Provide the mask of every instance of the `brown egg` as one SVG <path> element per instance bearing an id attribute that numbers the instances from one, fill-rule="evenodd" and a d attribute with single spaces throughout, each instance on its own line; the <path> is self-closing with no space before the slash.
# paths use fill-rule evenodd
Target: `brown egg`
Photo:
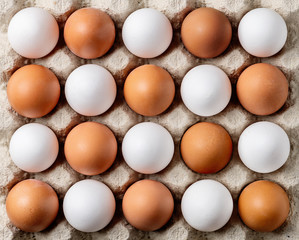
<path id="1" fill-rule="evenodd" d="M 66 159 L 72 168 L 78 172 L 87 175 L 96 175 L 105 172 L 113 163 L 116 157 L 117 153 L 117 142 L 115 137 L 113 133 L 109 128 L 102 124 L 94 122 L 86 122 L 78 125 L 70 131 L 66 139 L 64 149 Z"/>
<path id="2" fill-rule="evenodd" d="M 122 206 L 124 215 L 127 221 L 133 226 L 138 229 L 145 231 L 154 231 L 160 228 L 166 224 L 171 217 L 173 212 L 174 206 L 174 201 L 171 193 L 166 186 L 161 183 L 157 181 L 151 180 L 142 180 L 135 183 L 128 188 L 123 198 Z"/>
<path id="3" fill-rule="evenodd" d="M 146 116 L 154 116 L 159 114 L 165 111 L 169 107 L 172 102 L 174 98 L 175 92 L 175 86 L 172 78 L 168 72 L 162 68 L 154 65 L 143 65 L 133 70 L 128 76 L 124 84 L 124 96 L 126 101 L 130 108 L 139 114 Z"/>
<path id="4" fill-rule="evenodd" d="M 30 118 L 38 118 L 43 116 L 49 113 L 56 105 L 59 99 L 60 95 L 60 87 L 59 82 L 56 76 L 48 68 L 38 65 L 27 65 L 17 70 L 11 77 L 8 82 L 7 89 L 7 93 L 8 99 L 12 107 L 21 115 Z"/>
<path id="5" fill-rule="evenodd" d="M 237 82 L 237 95 L 242 106 L 247 110 L 252 113 L 256 115 L 268 115 L 273 113 L 279 110 L 283 106 L 287 99 L 288 95 L 288 82 L 286 78 L 282 72 L 276 67 L 272 65 L 264 63 L 259 63 L 252 65 L 243 71 L 239 78 Z"/>
<path id="6" fill-rule="evenodd" d="M 201 58 L 212 58 L 217 56 L 221 54 L 228 46 L 231 40 L 232 34 L 232 28 L 230 23 L 226 16 L 221 12 L 215 9 L 211 8 L 198 8 L 187 15 L 182 24 L 181 31 L 181 36 L 183 43 L 188 50 L 190 52 L 194 55 Z"/>
<path id="7" fill-rule="evenodd" d="M 59 207 L 59 203 L 58 198 L 55 192 L 50 185 L 38 180 L 33 179 L 29 179 L 20 182 L 13 187 L 8 194 L 6 201 L 6 208 L 7 214 L 12 223 L 17 227 L 24 231 L 29 232 L 38 232 L 43 230 L 47 228 L 54 220 L 58 212 Z"/>
<path id="8" fill-rule="evenodd" d="M 66 44 L 71 51 L 76 55 L 82 58 L 89 59 L 97 58 L 103 56 L 112 46 L 114 42 L 115 38 L 115 27 L 113 22 L 109 15 L 102 11 L 98 9 L 92 8 L 83 8 L 74 12 L 67 20 L 65 24 L 64 31 L 64 37 Z"/>
<path id="9" fill-rule="evenodd" d="M 238 205 L 239 214 L 242 220 L 247 226 L 256 231 L 264 232 L 268 232 L 273 231 L 282 225 L 286 219 L 288 215 L 290 206 L 288 197 L 285 191 L 277 184 L 270 181 L 260 180 L 261 181 L 256 181 L 248 185 L 242 192 L 239 198 Z"/>
<path id="10" fill-rule="evenodd" d="M 213 173 L 217 172 L 224 168 L 231 159 L 232 151 L 232 141 L 230 136 L 228 132 L 221 126 L 217 124 L 206 122 L 202 122 L 194 125 L 189 128 L 184 134 L 182 138 L 180 148 L 182 157 L 184 161 L 193 171 L 204 174 Z"/>

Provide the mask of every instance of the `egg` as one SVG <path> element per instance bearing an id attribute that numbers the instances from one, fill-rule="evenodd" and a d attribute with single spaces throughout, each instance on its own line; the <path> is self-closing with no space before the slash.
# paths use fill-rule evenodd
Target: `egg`
<path id="1" fill-rule="evenodd" d="M 123 41 L 128 50 L 133 54 L 139 57 L 144 58 L 153 58 L 158 56 L 162 54 L 169 46 L 172 40 L 173 32 L 171 24 L 166 16 L 157 10 L 149 8 L 143 8 L 137 10 L 129 15 L 125 21 L 123 25 L 122 31 L 122 35 Z"/>
<path id="2" fill-rule="evenodd" d="M 41 181 L 33 179 L 27 179 L 16 184 L 10 191 L 7 196 L 6 201 L 6 211 L 8 216 L 10 220 L 15 226 L 24 231 L 29 232 L 38 232 L 43 230 L 47 228 L 54 220 L 58 212 L 59 207 L 59 203 L 57 195 L 51 186 Z"/>
<path id="3" fill-rule="evenodd" d="M 250 11 L 244 15 L 239 24 L 238 30 L 238 34 L 239 40 L 242 46 L 246 51 L 252 55 L 259 57 L 269 57 L 275 54 L 280 51 L 283 47 L 286 41 L 287 37 L 287 28 L 286 24 L 284 20 L 278 13 L 271 9 L 265 8 L 257 8 Z"/>
<path id="4" fill-rule="evenodd" d="M 286 78 L 282 72 L 276 67 L 270 64 L 264 63 L 257 63 L 246 68 L 242 73 L 238 79 L 236 89 L 238 98 L 241 104 L 245 109 L 253 114 L 258 115 L 268 115 L 272 114 L 277 111 L 283 106 L 287 99 L 288 95 L 288 82 Z"/>
<path id="5" fill-rule="evenodd" d="M 67 101 L 72 108 L 77 112 L 82 115 L 89 116 L 95 116 L 101 114 L 105 112 L 110 108 L 114 101 L 116 97 L 117 87 L 114 79 L 110 72 L 104 68 L 95 64 L 87 64 L 81 66 L 77 68 L 71 73 L 67 79 L 65 86 L 65 94 Z"/>
<path id="6" fill-rule="evenodd" d="M 180 91 L 183 102 L 190 111 L 200 116 L 212 116 L 217 114 L 223 110 L 228 104 L 230 100 L 232 91 L 231 83 L 224 71 L 217 67 L 212 65 L 201 65 L 191 69 L 184 77 L 182 81 Z"/>
<path id="7" fill-rule="evenodd" d="M 13 16 L 9 24 L 7 33 L 9 42 L 13 49 L 19 54 L 24 57 L 29 58 L 39 58 L 43 57 L 47 55 L 53 50 L 57 43 L 59 38 L 59 28 L 57 23 L 54 17 L 50 13 L 43 9 L 35 7 L 30 7 L 21 10 Z"/>
<path id="8" fill-rule="evenodd" d="M 238 143 L 238 152 L 242 162 L 251 170 L 260 173 L 269 173 L 277 170 L 284 165 L 288 158 L 290 151 L 290 142 L 288 136 L 284 130 L 279 126 L 271 122 L 265 121 L 260 121 L 252 124 L 245 129 L 240 136 Z"/>
<path id="9" fill-rule="evenodd" d="M 229 220 L 232 214 L 233 208 L 233 201 L 230 193 L 228 189 L 222 184 L 214 180 L 206 179 L 195 182 L 190 186 L 189 186 L 183 195 L 181 204 L 181 208 L 183 216 L 187 223 L 192 227 L 199 231 L 206 232 L 210 232 L 215 231 L 223 227 Z"/>
<path id="10" fill-rule="evenodd" d="M 58 102 L 60 95 L 60 87 L 59 82 L 56 76 L 48 68 L 38 65 L 27 65 L 23 67 L 14 72 L 14 73 L 9 80 L 7 86 L 7 94 L 8 100 L 10 104 L 17 113 L 25 117 L 32 118 L 38 118 L 44 116 L 50 112 L 51 112 Z"/>
<path id="11" fill-rule="evenodd" d="M 95 122 L 86 122 L 78 125 L 71 130 L 67 136 L 65 142 L 64 151 L 66 159 L 72 168 L 78 172 L 85 175 L 97 175 L 102 173 L 106 171 L 113 163 L 116 157 L 117 153 L 117 142 L 113 133 L 109 128 L 102 124 Z"/>
<path id="12" fill-rule="evenodd" d="M 206 174 L 211 173 L 215 173 L 219 171 L 225 167 L 231 159 L 232 151 L 232 141 L 230 136 L 228 132 L 220 125 L 208 122 L 202 122 L 194 125 L 189 128 L 184 134 L 182 138 L 180 147 L 181 155 L 185 163 L 194 171 L 200 173 Z"/>
<path id="13" fill-rule="evenodd" d="M 127 77 L 124 84 L 124 96 L 126 101 L 130 108 L 139 114 L 146 116 L 155 116 L 160 114 L 166 110 L 171 104 L 174 98 L 175 92 L 175 86 L 173 80 L 171 76 L 167 71 L 160 67 L 153 65 L 143 65 L 133 70 Z"/>
<path id="14" fill-rule="evenodd" d="M 107 226 L 112 219 L 115 211 L 116 205 L 114 196 L 112 192 L 104 183 L 95 180 L 89 179 L 85 179 L 87 180 L 82 180 L 74 184 L 67 192 L 63 200 L 63 211 L 66 219 L 71 226 L 80 231 L 85 232 L 96 232 L 102 229 Z"/>
<path id="15" fill-rule="evenodd" d="M 17 129 L 12 136 L 9 146 L 9 152 L 12 159 L 15 164 L 21 169 L 28 172 L 40 172 L 45 170 L 49 168 L 55 161 L 57 157 L 59 149 L 59 144 L 56 136 L 52 130 L 46 126 L 38 123 L 29 123 Z"/>
<path id="16" fill-rule="evenodd" d="M 174 201 L 171 193 L 166 186 L 161 183 L 157 181 L 151 180 L 145 179 L 147 180 L 141 180 L 135 183 L 128 188 L 123 198 L 122 205 L 123 212 L 126 219 L 131 225 L 140 230 L 145 231 L 154 231 L 161 228 L 163 226 L 168 222 L 172 215 L 174 207 Z"/>
<path id="17" fill-rule="evenodd" d="M 238 204 L 238 208 L 239 214 L 242 220 L 247 226 L 256 231 L 263 232 L 269 232 L 273 231 L 281 226 L 285 221 L 288 216 L 290 208 L 289 200 L 286 192 L 277 184 L 273 182 L 265 180 L 259 180 L 261 181 L 256 181 L 250 184 L 244 188 L 239 197 Z"/>
<path id="18" fill-rule="evenodd" d="M 92 59 L 100 57 L 107 53 L 112 46 L 114 42 L 115 38 L 115 28 L 114 23 L 108 14 L 98 9 L 92 8 L 83 8 L 74 12 L 67 20 L 65 24 L 64 31 L 64 39 L 67 46 L 74 54 L 82 58 L 88 59 Z"/>
<path id="19" fill-rule="evenodd" d="M 124 137 L 122 144 L 122 152 L 124 159 L 129 166 L 134 170 L 141 173 L 146 174 L 151 174 L 156 173 L 162 170 L 169 164 L 172 159 L 174 152 L 174 143 L 171 135 L 165 128 L 158 124 L 150 122 L 144 122 L 138 124 L 134 126 L 128 131 Z"/>
<path id="20" fill-rule="evenodd" d="M 198 8 L 187 15 L 182 24 L 181 31 L 181 35 L 182 41 L 187 50 L 197 57 L 204 58 L 212 58 L 217 56 L 221 54 L 228 47 L 231 40 L 232 34 L 232 28 L 230 23 L 226 16 L 221 12 L 215 9 L 211 8 Z"/>

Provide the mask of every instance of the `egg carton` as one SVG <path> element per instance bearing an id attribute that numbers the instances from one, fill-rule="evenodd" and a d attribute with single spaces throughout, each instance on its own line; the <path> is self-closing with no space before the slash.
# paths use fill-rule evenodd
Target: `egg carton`
<path id="1" fill-rule="evenodd" d="M 28 0 L 24 1 L 12 0 L 1 0 L 0 5 L 0 77 L 0 157 L 1 161 L 0 174 L 0 239 L 8 240 L 13 239 L 112 239 L 224 239 L 235 240 L 264 239 L 299 239 L 298 213 L 299 209 L 299 113 L 299 14 L 299 1 L 275 0 L 255 0 L 251 1 L 225 0 L 220 1 L 210 0 L 197 1 L 193 0 L 102 0 Z M 126 132 L 135 124 L 145 121 L 156 122 L 168 129 L 174 139 L 175 145 L 174 158 L 167 168 L 157 174 L 143 175 L 135 172 L 127 166 L 119 152 L 113 166 L 106 172 L 96 176 L 88 177 L 75 172 L 67 163 L 63 154 L 63 146 L 67 133 L 77 124 L 86 121 L 95 121 L 105 124 L 115 133 L 119 147 Z M 63 198 L 69 187 L 78 181 L 87 178 L 95 179 L 103 182 L 109 186 L 115 194 L 117 206 L 115 215 L 111 223 L 101 231 L 93 233 L 82 233 L 71 227 L 65 220 L 61 207 L 54 223 L 44 231 L 37 233 L 25 233 L 13 226 L 8 219 L 5 208 L 5 200 L 9 190 L 18 182 L 28 178 L 38 179 L 50 184 L 58 194 L 61 206 Z M 62 34 L 56 47 L 48 56 L 40 59 L 25 59 L 12 50 L 7 39 L 7 29 L 9 21 L 16 12 L 30 6 L 40 7 L 49 11 L 58 21 L 61 34 L 67 17 L 77 9 L 84 7 L 98 8 L 106 12 L 112 17 L 117 29 L 116 40 L 112 48 L 105 56 L 92 60 L 80 59 L 69 51 L 64 42 Z M 62 93 L 58 104 L 52 112 L 43 118 L 35 119 L 24 118 L 17 114 L 10 106 L 7 99 L 6 88 L 8 80 L 14 71 L 24 65 L 32 63 L 39 64 L 50 68 L 59 79 L 62 89 Z M 271 63 L 281 69 L 288 79 L 290 88 L 289 96 L 283 108 L 271 116 L 254 116 L 242 108 L 236 97 L 235 85 L 239 75 L 246 67 L 257 62 Z M 207 121 L 217 123 L 226 128 L 233 140 L 233 156 L 228 165 L 220 172 L 208 175 L 195 173 L 186 166 L 180 156 L 179 149 L 180 140 L 185 130 L 198 121 Z M 279 183 L 286 191 L 290 199 L 291 209 L 288 219 L 280 228 L 270 233 L 258 233 L 245 226 L 241 221 L 237 212 L 237 200 L 241 190 L 249 183 L 258 179 L 267 179 Z M 224 184 L 230 191 L 234 200 L 234 210 L 230 221 L 221 229 L 215 232 L 207 233 L 197 231 L 189 226 L 183 218 L 180 208 L 181 197 L 188 186 L 199 179 L 214 179 Z M 291 144 L 291 152 L 288 160 L 284 166 L 275 172 L 267 174 L 254 173 L 243 165 L 237 153 L 237 141 L 242 131 L 249 125 L 259 120 L 266 120 L 279 124 L 288 134 Z M 116 79 L 118 90 L 116 101 L 106 113 L 95 117 L 85 117 L 76 113 L 68 106 L 63 92 L 66 79 L 72 70 L 85 63 L 95 63 L 108 69 Z M 152 232 L 142 232 L 129 225 L 124 218 L 121 209 L 121 201 L 128 186 L 139 179 L 145 178 L 157 180 L 165 184 L 172 192 L 175 202 L 174 212 L 169 222 L 162 229 Z M 128 73 L 136 67 L 148 63 L 164 67 L 172 76 L 177 87 L 174 101 L 166 112 L 156 117 L 144 117 L 133 112 L 124 101 L 123 92 L 123 84 Z M 182 102 L 179 91 L 180 82 L 187 71 L 200 64 L 213 64 L 224 70 L 232 82 L 233 90 L 231 101 L 224 111 L 212 117 L 199 117 L 189 111 Z M 180 39 L 180 27 L 185 16 L 192 10 L 199 7 L 212 7 L 225 13 L 233 26 L 233 37 L 228 49 L 218 57 L 211 59 L 201 59 L 193 56 L 185 49 Z M 174 31 L 173 41 L 165 53 L 155 59 L 141 59 L 132 55 L 124 46 L 121 36 L 122 25 L 127 16 L 134 11 L 144 7 L 151 7 L 163 12 L 171 21 Z M 16 129 L 29 122 L 37 122 L 47 125 L 57 134 L 60 145 L 59 156 L 53 166 L 41 173 L 27 173 L 22 171 L 13 164 L 9 155 L 8 147 L 11 136 Z M 249 55 L 239 44 L 236 32 L 239 21 L 246 12 L 257 7 L 267 7 L 276 11 L 285 19 L 288 29 L 288 37 L 284 48 L 277 55 L 267 58 L 257 58 Z"/>

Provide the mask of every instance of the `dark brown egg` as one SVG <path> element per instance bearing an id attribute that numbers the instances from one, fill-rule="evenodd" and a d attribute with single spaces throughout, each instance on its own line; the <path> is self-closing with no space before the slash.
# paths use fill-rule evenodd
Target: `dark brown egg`
<path id="1" fill-rule="evenodd" d="M 231 40 L 232 34 L 232 28 L 230 23 L 225 14 L 215 9 L 211 8 L 198 8 L 187 15 L 182 24 L 181 31 L 181 36 L 183 43 L 188 50 L 190 52 L 194 55 L 201 58 L 212 58 L 217 56 L 221 54 L 228 46 Z"/>
<path id="2" fill-rule="evenodd" d="M 221 126 L 217 124 L 206 122 L 202 122 L 194 125 L 187 130 L 183 136 L 181 142 L 180 151 L 181 149 L 181 155 L 184 161 L 193 171 L 206 174 L 209 173 L 214 173 L 219 171 L 227 165 L 231 158 L 232 150 L 232 141 L 228 132 Z"/>
<path id="3" fill-rule="evenodd" d="M 242 220 L 247 226 L 256 231 L 267 232 L 273 231 L 282 225 L 286 219 L 289 213 L 290 203 L 287 195 L 285 191 L 277 184 L 273 182 L 264 180 L 260 180 L 252 183 L 247 186 L 242 192 L 239 198 L 238 204 L 239 214 Z"/>

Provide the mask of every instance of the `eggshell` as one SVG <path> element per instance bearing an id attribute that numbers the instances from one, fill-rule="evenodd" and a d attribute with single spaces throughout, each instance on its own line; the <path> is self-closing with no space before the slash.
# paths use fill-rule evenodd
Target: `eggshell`
<path id="1" fill-rule="evenodd" d="M 145 231 L 154 231 L 160 228 L 166 224 L 172 215 L 174 207 L 174 201 L 171 193 L 166 186 L 159 182 L 152 180 L 141 180 L 131 185 L 125 193 L 122 204 L 123 212 L 126 219 L 131 225 L 140 230 Z"/>
<path id="2" fill-rule="evenodd" d="M 233 200 L 230 193 L 226 187 L 222 184 L 214 180 L 207 179 L 201 180 L 194 183 L 189 187 L 187 189 L 183 195 L 181 205 L 182 212 L 183 216 L 187 223 L 198 231 L 209 232 L 215 231 L 223 227 L 229 220 L 232 214 L 233 208 Z"/>
<path id="3" fill-rule="evenodd" d="M 142 173 L 147 174 L 151 174 L 156 173 L 162 170 L 169 164 L 172 159 L 174 152 L 174 143 L 171 135 L 165 128 L 158 124 L 150 122 L 144 122 L 138 124 L 134 126 L 128 131 L 124 137 L 122 144 L 122 151 L 124 159 L 129 166 L 136 171 Z"/>
<path id="4" fill-rule="evenodd" d="M 175 86 L 173 80 L 171 76 L 167 71 L 160 67 L 153 65 L 143 65 L 133 70 L 128 76 L 124 84 L 124 96 L 126 101 L 130 108 L 139 114 L 146 116 L 153 116 L 158 115 L 163 112 L 169 107 L 172 102 L 174 98 L 175 92 Z"/>
<path id="5" fill-rule="evenodd" d="M 219 171 L 227 165 L 231 158 L 232 152 L 232 141 L 230 136 L 228 132 L 221 126 L 217 124 L 206 122 L 202 122 L 194 125 L 189 128 L 184 134 L 182 138 L 180 148 L 182 157 L 184 161 L 192 170 L 196 172 L 205 174 L 210 173 L 214 173 Z"/>
<path id="6" fill-rule="evenodd" d="M 65 141 L 64 151 L 66 159 L 72 168 L 78 172 L 87 175 L 96 175 L 105 172 L 113 163 L 116 157 L 117 151 L 117 142 L 113 133 L 109 128 L 102 124 L 95 122 L 86 122 L 78 125 L 70 131 Z"/>
<path id="7" fill-rule="evenodd" d="M 188 50 L 190 52 L 194 55 L 201 58 L 212 58 L 217 56 L 221 54 L 228 46 L 231 40 L 232 34 L 232 28 L 230 23 L 226 16 L 221 12 L 215 9 L 211 8 L 198 8 L 187 15 L 182 24 L 181 31 L 181 36 L 183 43 Z"/>
<path id="8" fill-rule="evenodd" d="M 59 28 L 57 23 L 54 17 L 50 13 L 43 9 L 35 7 L 31 7 L 27 8 L 24 8 L 14 15 L 9 24 L 7 33 L 8 35 L 8 39 L 13 49 L 19 54 L 24 57 L 29 58 L 40 58 L 45 56 L 51 52 L 57 44 L 59 37 Z"/>
<path id="9" fill-rule="evenodd" d="M 58 198 L 55 192 L 50 185 L 38 180 L 33 179 L 29 179 L 20 182 L 13 187 L 8 194 L 6 201 L 6 208 L 7 214 L 12 223 L 19 228 L 24 231 L 29 232 L 37 232 L 41 231 L 45 229 L 53 222 L 56 217 L 59 207 L 59 203 Z"/>
<path id="10" fill-rule="evenodd" d="M 144 9 L 139 9 L 134 12 L 130 14 L 123 24 L 122 33 L 122 37 L 125 45 L 130 52 L 139 57 L 146 58 L 153 58 L 158 56 L 162 54 L 169 46 L 172 40 L 173 32 L 171 24 L 166 16 L 162 13 L 154 9 L 148 8 L 142 8 Z"/>
<path id="11" fill-rule="evenodd" d="M 16 112 L 25 117 L 32 118 L 38 118 L 44 116 L 54 109 L 59 99 L 60 95 L 60 87 L 59 82 L 56 76 L 48 68 L 38 65 L 27 65 L 17 70 L 11 77 L 8 82 L 7 89 L 7 95 L 9 102 Z"/>
<path id="12" fill-rule="evenodd" d="M 45 170 L 49 168 L 55 161 L 57 157 L 59 149 L 59 144 L 56 136 L 54 132 L 48 127 L 38 123 L 31 123 L 24 125 L 15 131 L 10 141 L 9 149 L 10 155 L 14 163 L 20 168 L 25 171 L 30 172 L 40 172 Z"/>
<path id="13" fill-rule="evenodd" d="M 69 76 L 65 84 L 65 94 L 67 101 L 72 108 L 77 112 L 83 115 L 88 116 L 95 116 L 101 114 L 105 112 L 110 108 L 114 101 L 116 97 L 117 87 L 114 79 L 110 72 L 104 68 L 95 64 L 85 64 L 75 69 Z"/>
<path id="14" fill-rule="evenodd" d="M 112 46 L 114 42 L 115 38 L 115 27 L 113 22 L 109 15 L 102 11 L 98 9 L 92 8 L 83 8 L 74 12 L 67 20 L 65 24 L 64 31 L 64 37 L 66 44 L 71 51 L 76 55 L 82 58 L 89 59 L 97 58 L 103 56 Z"/>
<path id="15" fill-rule="evenodd" d="M 217 114 L 221 112 L 228 104 L 230 100 L 232 91 L 231 87 L 231 83 L 225 72 L 219 68 L 215 66 L 211 65 L 200 65 L 191 69 L 184 77 L 182 81 L 180 90 L 182 99 L 187 108 L 195 114 L 202 116 L 212 116 Z"/>
<path id="16" fill-rule="evenodd" d="M 100 230 L 107 226 L 112 219 L 114 215 L 116 205 L 114 196 L 111 190 L 104 184 L 98 181 L 90 179 L 86 179 L 78 182 L 73 185 L 67 192 L 64 198 L 63 203 L 63 211 L 66 218 L 69 223 L 75 228 L 80 231 L 85 232 L 95 232 Z"/>
<path id="17" fill-rule="evenodd" d="M 249 53 L 255 56 L 260 57 L 269 57 L 275 54 L 280 51 L 283 47 L 286 41 L 287 37 L 287 28 L 286 24 L 284 20 L 278 13 L 271 9 L 265 8 L 257 8 L 250 11 L 244 15 L 239 24 L 238 31 L 238 35 L 240 43 L 245 50 Z"/>
<path id="18" fill-rule="evenodd" d="M 270 64 L 264 63 L 257 63 L 245 69 L 240 76 L 237 82 L 237 95 L 240 102 L 245 109 L 253 114 L 258 115 L 269 115 L 279 110 L 283 106 L 287 99 L 288 95 L 288 82 L 286 78 L 282 72 L 276 67 Z"/>
<path id="19" fill-rule="evenodd" d="M 242 220 L 247 226 L 256 231 L 265 232 L 269 232 L 273 231 L 281 226 L 285 221 L 289 213 L 290 205 L 288 197 L 285 191 L 277 184 L 273 182 L 265 180 L 259 180 L 261 181 L 256 181 L 250 184 L 242 191 L 238 201 L 238 208 L 239 214 Z"/>
<path id="20" fill-rule="evenodd" d="M 265 121 L 261 121 L 252 124 L 245 129 L 240 136 L 238 143 L 238 152 L 241 159 L 244 164 L 250 169 L 256 172 L 263 173 L 269 173 L 277 170 L 284 165 L 288 158 L 290 151 L 290 142 L 287 134 L 281 127 L 274 123 Z"/>

